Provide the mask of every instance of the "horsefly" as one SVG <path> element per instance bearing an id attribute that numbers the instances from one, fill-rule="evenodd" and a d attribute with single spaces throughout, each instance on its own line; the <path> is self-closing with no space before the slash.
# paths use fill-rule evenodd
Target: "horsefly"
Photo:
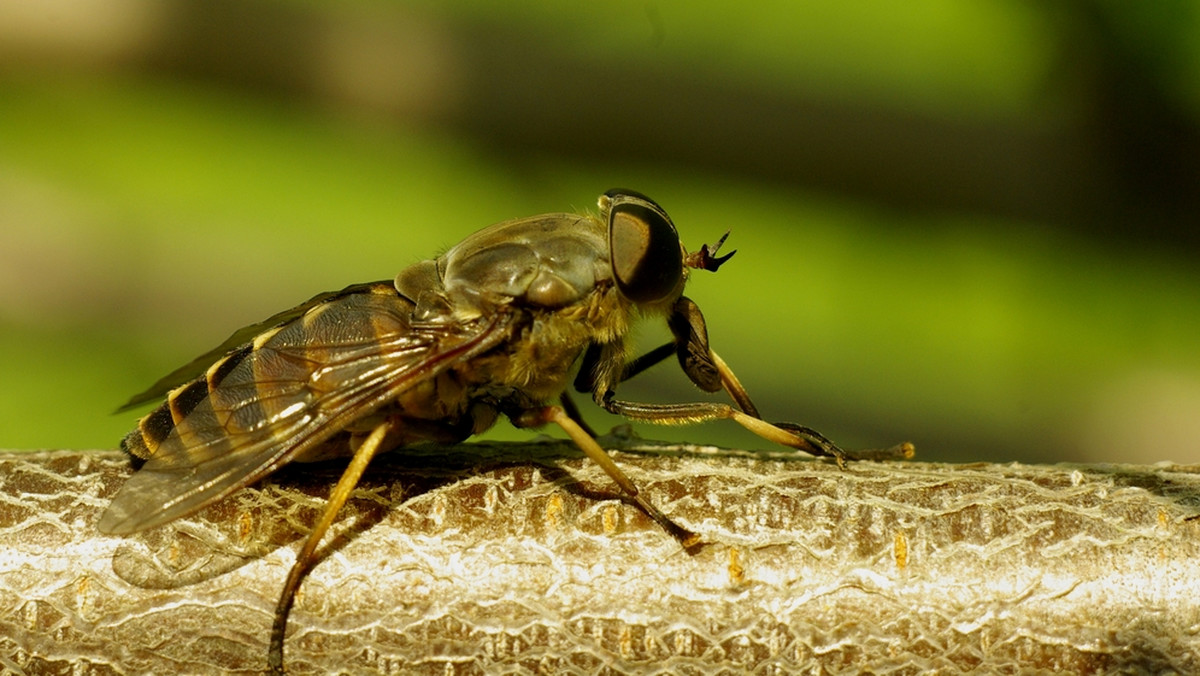
<path id="1" fill-rule="evenodd" d="M 571 383 L 604 410 L 637 421 L 680 424 L 730 418 L 764 439 L 839 462 L 858 457 L 908 457 L 911 444 L 851 456 L 809 427 L 764 421 L 731 369 L 710 349 L 703 314 L 682 292 L 691 270 L 715 271 L 734 254 L 716 255 L 725 238 L 688 253 L 664 209 L 642 194 L 614 189 L 599 197 L 599 216 L 554 213 L 507 221 L 476 232 L 438 258 L 413 264 L 391 281 L 359 284 L 321 295 L 233 334 L 226 342 L 133 397 L 122 410 L 166 397 L 121 443 L 141 466 L 117 493 L 98 523 L 103 534 L 127 534 L 156 527 L 191 513 L 265 477 L 291 461 L 338 454 L 352 457 L 290 570 L 277 605 L 268 658 L 270 669 L 281 672 L 287 619 L 299 585 L 315 561 L 312 555 L 375 453 L 420 442 L 455 443 L 488 429 L 501 414 L 521 429 L 556 424 L 650 517 L 687 548 L 700 542 L 699 536 L 673 521 L 648 501 L 597 442 L 565 391 Z M 734 403 L 649 404 L 622 400 L 615 397 L 617 385 L 675 354 L 687 377 L 704 392 L 725 391 Z M 631 326 L 638 316 L 665 317 L 674 339 L 636 359 L 626 358 Z"/>

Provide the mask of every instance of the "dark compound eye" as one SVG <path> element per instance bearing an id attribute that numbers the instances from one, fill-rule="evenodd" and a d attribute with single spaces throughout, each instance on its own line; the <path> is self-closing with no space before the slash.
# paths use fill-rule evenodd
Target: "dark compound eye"
<path id="1" fill-rule="evenodd" d="M 670 219 L 662 208 L 647 197 L 628 190 L 611 190 L 604 195 L 608 202 L 608 221 L 610 256 L 615 280 L 622 295 L 636 303 L 649 303 L 663 299 L 676 289 L 680 282 L 683 271 L 682 251 L 678 235 Z"/>

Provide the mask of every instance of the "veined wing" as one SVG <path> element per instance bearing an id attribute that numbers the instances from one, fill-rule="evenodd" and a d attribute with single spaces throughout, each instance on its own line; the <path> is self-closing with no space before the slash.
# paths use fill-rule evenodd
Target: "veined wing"
<path id="1" fill-rule="evenodd" d="M 246 344 L 256 336 L 269 329 L 275 328 L 300 317 L 314 307 L 334 299 L 355 293 L 360 293 L 370 288 L 387 282 L 372 283 L 353 285 L 340 291 L 321 293 L 297 306 L 278 313 L 262 321 L 237 330 L 218 346 L 173 371 L 157 381 L 144 391 L 133 396 L 115 412 L 119 413 L 159 399 L 178 386 L 189 382 L 203 374 L 213 364 L 228 352 Z"/>
<path id="2" fill-rule="evenodd" d="M 171 392 L 166 403 L 141 420 L 130 440 L 143 444 L 148 461 L 122 486 L 98 524 L 102 533 L 123 534 L 154 527 L 185 515 L 252 483 L 361 418 L 408 388 L 498 344 L 506 335 L 508 315 L 499 311 L 494 317 L 456 327 L 412 326 L 412 303 L 388 283 L 377 283 L 316 304 L 277 328 L 270 329 L 208 368 L 204 376 Z"/>

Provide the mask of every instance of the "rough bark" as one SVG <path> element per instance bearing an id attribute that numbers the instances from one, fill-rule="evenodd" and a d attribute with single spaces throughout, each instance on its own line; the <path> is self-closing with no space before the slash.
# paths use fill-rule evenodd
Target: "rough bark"
<path id="1" fill-rule="evenodd" d="M 440 451 L 394 453 L 377 459 L 336 526 L 338 535 L 302 588 L 287 631 L 286 660 L 291 673 L 716 673 L 1029 671 L 1200 671 L 1200 477 L 1195 467 L 975 465 L 857 462 L 847 468 L 784 455 L 722 451 L 703 447 L 631 446 L 616 459 L 666 513 L 704 536 L 709 544 L 690 555 L 641 513 L 619 499 L 605 476 L 568 445 L 552 443 L 467 445 Z M 130 469 L 118 452 L 0 453 L 0 670 L 37 673 L 184 673 L 262 670 L 276 597 L 303 535 L 314 521 L 340 468 L 327 464 L 289 467 L 262 484 L 169 526 L 128 538 L 100 536 L 94 523 Z"/>

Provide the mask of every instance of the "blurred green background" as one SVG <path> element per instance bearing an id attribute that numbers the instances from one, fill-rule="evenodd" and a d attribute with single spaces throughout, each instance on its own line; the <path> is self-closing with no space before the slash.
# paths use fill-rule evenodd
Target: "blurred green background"
<path id="1" fill-rule="evenodd" d="M 737 257 L 716 275 L 696 274 L 688 292 L 706 312 L 712 344 L 737 372 L 767 417 L 809 424 L 850 448 L 915 441 L 921 459 L 1055 461 L 1200 462 L 1200 25 L 1200 6 L 1184 1 L 1154 3 L 921 0 L 910 2 L 765 2 L 737 10 L 725 3 L 622 1 L 610 3 L 372 2 L 0 0 L 0 448 L 113 448 L 137 414 L 110 414 L 126 397 L 247 325 L 322 291 L 392 276 L 404 266 L 439 252 L 480 227 L 511 217 L 593 208 L 597 194 L 616 185 L 645 192 L 665 206 L 692 249 L 729 229 Z M 675 402 L 698 397 L 670 362 L 631 383 L 626 397 Z M 734 425 L 637 429 L 643 436 L 764 447 Z M 620 421 L 589 409 L 594 426 L 605 430 Z M 666 331 L 646 326 L 640 340 L 652 347 Z M 495 435 L 529 438 L 500 424 Z"/>

